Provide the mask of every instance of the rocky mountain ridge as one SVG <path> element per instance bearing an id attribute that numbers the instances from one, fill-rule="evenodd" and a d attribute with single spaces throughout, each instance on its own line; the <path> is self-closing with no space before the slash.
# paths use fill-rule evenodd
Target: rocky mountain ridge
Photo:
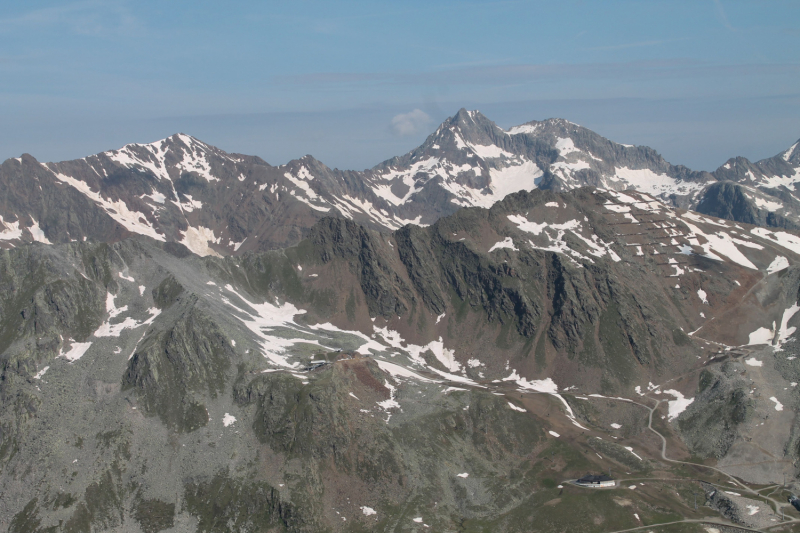
<path id="1" fill-rule="evenodd" d="M 278 248 L 298 243 L 318 219 L 330 215 L 348 218 L 378 230 L 389 231 L 410 223 L 426 226 L 466 205 L 488 207 L 513 192 L 537 189 L 569 190 L 587 185 L 612 190 L 632 189 L 648 193 L 672 205 L 732 220 L 770 227 L 799 228 L 800 206 L 794 188 L 800 174 L 796 144 L 775 157 L 754 163 L 737 157 L 710 174 L 670 164 L 651 148 L 620 145 L 566 120 L 554 119 L 530 122 L 504 131 L 477 111 L 462 110 L 439 127 L 419 148 L 362 172 L 331 169 L 309 155 L 276 168 L 257 157 L 226 153 L 182 133 L 151 144 L 134 144 L 74 161 L 41 164 L 28 154 L 0 165 L 0 186 L 9 193 L 0 201 L 0 246 L 9 247 L 21 242 L 69 242 L 86 238 L 110 243 L 134 232 L 162 241 L 180 243 L 198 255 L 236 255 L 246 251 Z"/>

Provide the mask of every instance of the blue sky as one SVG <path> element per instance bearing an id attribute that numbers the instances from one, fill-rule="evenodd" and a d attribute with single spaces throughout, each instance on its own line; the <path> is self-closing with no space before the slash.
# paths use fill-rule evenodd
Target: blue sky
<path id="1" fill-rule="evenodd" d="M 309 153 L 332 167 L 362 169 L 416 147 L 443 120 L 461 108 L 478 109 L 503 127 L 551 117 L 567 118 L 618 142 L 650 145 L 674 163 L 711 171 L 731 156 L 743 155 L 754 160 L 776 154 L 800 138 L 800 2 L 744 0 L 638 1 L 427 1 L 249 2 L 84 0 L 75 2 L 3 2 L 0 19 L 0 160 L 27 152 L 44 161 L 77 158 L 132 142 L 149 142 L 182 131 L 229 151 L 258 155 L 275 165 Z"/>

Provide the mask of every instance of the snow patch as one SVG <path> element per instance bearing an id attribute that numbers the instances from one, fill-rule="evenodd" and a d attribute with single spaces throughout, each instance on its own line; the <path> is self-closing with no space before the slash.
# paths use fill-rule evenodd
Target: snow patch
<path id="1" fill-rule="evenodd" d="M 786 257 L 781 256 L 777 256 L 770 264 L 767 268 L 767 273 L 770 274 L 781 271 L 789 267 L 789 263 Z"/>
<path id="2" fill-rule="evenodd" d="M 773 397 L 768 398 L 776 404 L 775 406 L 775 410 L 778 411 L 782 411 L 783 409 L 783 405 L 779 402 L 777 398 L 773 396 Z"/>
<path id="3" fill-rule="evenodd" d="M 39 242 L 46 244 L 53 244 L 47 238 L 44 233 L 39 226 L 39 222 L 32 218 L 31 216 L 32 224 L 28 229 L 30 233 L 33 240 Z"/>
<path id="4" fill-rule="evenodd" d="M 43 165 L 44 168 L 53 173 L 56 179 L 73 187 L 100 206 L 108 215 L 119 223 L 128 230 L 134 233 L 142 234 L 163 242 L 165 240 L 164 236 L 156 231 L 143 213 L 130 210 L 125 202 L 121 200 L 114 201 L 102 197 L 98 192 L 92 191 L 90 187 L 84 182 L 69 176 L 54 172 L 46 166 Z"/>
<path id="5" fill-rule="evenodd" d="M 2 216 L 0 216 L 0 228 L 2 228 L 2 231 L 0 231 L 0 240 L 9 240 L 20 239 L 22 235 L 22 231 L 19 227 L 19 220 L 12 223 L 4 222 Z"/>
<path id="6" fill-rule="evenodd" d="M 179 241 L 197 255 L 202 256 L 210 256 L 221 257 L 218 253 L 209 247 L 209 242 L 214 243 L 220 243 L 220 238 L 215 237 L 213 230 L 203 226 L 194 227 L 190 225 L 185 232 L 181 232 L 182 239 Z"/>
<path id="7" fill-rule="evenodd" d="M 642 459 L 639 455 L 634 452 L 632 447 L 625 447 L 626 451 L 627 450 L 641 461 Z"/>
<path id="8" fill-rule="evenodd" d="M 707 294 L 704 290 L 698 288 L 697 293 L 697 294 L 700 299 L 702 303 L 708 305 Z"/>
<path id="9" fill-rule="evenodd" d="M 562 157 L 568 154 L 575 152 L 579 152 L 581 151 L 574 146 L 574 141 L 570 138 L 563 138 L 557 137 L 555 147 L 559 152 Z"/>
<path id="10" fill-rule="evenodd" d="M 63 348 L 60 352 L 58 357 L 63 357 L 72 362 L 76 361 L 82 357 L 86 352 L 92 344 L 91 342 L 80 343 L 76 342 L 72 342 L 70 349 L 66 352 L 63 352 Z"/>
<path id="11" fill-rule="evenodd" d="M 491 247 L 488 251 L 490 253 L 497 249 L 501 249 L 505 248 L 510 249 L 514 251 L 518 251 L 518 248 L 515 247 L 513 241 L 511 237 L 507 237 L 502 241 L 498 242 Z"/>
<path id="12" fill-rule="evenodd" d="M 671 421 L 680 415 L 694 400 L 694 398 L 685 398 L 683 394 L 675 390 L 664 390 L 663 393 L 672 395 L 676 400 L 668 400 L 668 419 Z"/>

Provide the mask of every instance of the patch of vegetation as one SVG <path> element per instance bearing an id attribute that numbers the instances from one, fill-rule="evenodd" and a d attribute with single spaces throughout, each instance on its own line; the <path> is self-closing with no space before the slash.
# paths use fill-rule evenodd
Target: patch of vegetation
<path id="1" fill-rule="evenodd" d="M 159 309 L 165 309 L 171 306 L 177 300 L 179 296 L 184 290 L 183 286 L 171 275 L 169 275 L 155 288 L 152 290 L 152 294 L 154 302 Z"/>
<path id="2" fill-rule="evenodd" d="M 691 345 L 691 340 L 688 336 L 682 329 L 678 328 L 674 328 L 672 331 L 672 338 L 675 345 L 680 347 L 687 346 Z"/>
<path id="3" fill-rule="evenodd" d="M 598 334 L 605 356 L 608 367 L 607 371 L 623 385 L 627 385 L 631 383 L 635 372 L 630 360 L 631 349 L 623 330 L 622 319 L 617 302 L 611 301 L 605 311 L 601 314 Z"/>
<path id="4" fill-rule="evenodd" d="M 703 369 L 699 376 L 698 393 L 702 393 L 708 389 L 708 387 L 712 385 L 714 381 L 714 377 L 712 373 L 705 369 Z"/>
<path id="5" fill-rule="evenodd" d="M 539 334 L 539 338 L 536 344 L 535 357 L 535 364 L 537 370 L 541 370 L 545 368 L 546 364 L 546 335 L 543 331 Z"/>
<path id="6" fill-rule="evenodd" d="M 346 300 L 345 307 L 346 314 L 348 319 L 351 323 L 355 322 L 356 300 L 354 292 L 352 287 Z"/>
<path id="7" fill-rule="evenodd" d="M 79 503 L 70 519 L 64 525 L 64 533 L 86 533 L 97 530 L 108 530 L 122 523 L 123 514 L 120 496 L 115 486 L 110 471 L 101 476 L 100 481 L 90 484 L 84 494 L 84 501 Z"/>
<path id="8" fill-rule="evenodd" d="M 134 517 L 139 523 L 144 533 L 157 533 L 160 531 L 174 527 L 175 503 L 167 503 L 154 499 L 140 501 L 136 506 L 134 512 Z"/>
<path id="9" fill-rule="evenodd" d="M 41 520 L 38 516 L 38 499 L 34 498 L 26 504 L 22 511 L 18 512 L 11 521 L 8 532 L 11 533 L 39 533 L 40 529 Z"/>
<path id="10" fill-rule="evenodd" d="M 210 480 L 189 482 L 185 486 L 186 510 L 198 519 L 197 532 L 202 533 L 227 533 L 231 531 L 297 531 L 302 522 L 295 514 L 293 506 L 289 503 L 281 501 L 279 494 L 274 488 L 263 482 L 241 482 L 230 478 L 224 474 L 219 474 Z"/>

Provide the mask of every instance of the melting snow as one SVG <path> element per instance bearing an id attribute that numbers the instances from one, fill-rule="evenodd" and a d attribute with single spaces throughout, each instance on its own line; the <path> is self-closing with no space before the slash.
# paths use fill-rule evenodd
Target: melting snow
<path id="1" fill-rule="evenodd" d="M 464 478 L 468 478 L 469 474 L 467 473 L 461 473 L 456 475 L 458 476 L 456 477 Z"/>
<path id="2" fill-rule="evenodd" d="M 548 431 L 549 434 L 557 438 L 561 436 L 557 433 L 551 430 L 552 431 Z"/>
<path id="3" fill-rule="evenodd" d="M 770 264 L 767 268 L 767 273 L 770 274 L 781 271 L 788 268 L 789 264 L 788 259 L 782 256 L 777 256 Z"/>
<path id="4" fill-rule="evenodd" d="M 121 322 L 112 325 L 110 321 L 129 309 L 127 305 L 117 309 L 113 300 L 117 297 L 107 292 L 106 305 L 106 310 L 109 314 L 108 320 L 99 326 L 97 330 L 92 334 L 96 337 L 119 337 L 122 331 L 129 329 L 134 329 L 144 325 L 152 324 L 155 319 L 162 311 L 156 308 L 150 308 L 146 311 L 152 315 L 141 323 L 131 317 L 127 317 Z"/>
<path id="5" fill-rule="evenodd" d="M 31 216 L 32 224 L 28 229 L 34 241 L 40 242 L 46 244 L 52 244 L 47 238 L 44 233 L 39 226 L 39 222 L 32 218 Z"/>
<path id="6" fill-rule="evenodd" d="M 185 232 L 181 232 L 182 239 L 179 241 L 197 255 L 202 256 L 212 256 L 221 257 L 218 253 L 209 247 L 209 242 L 216 243 L 220 243 L 220 238 L 215 237 L 213 230 L 202 226 L 195 227 L 189 226 Z"/>
<path id="7" fill-rule="evenodd" d="M 784 342 L 796 331 L 797 327 L 788 327 L 788 322 L 800 309 L 797 301 L 793 305 L 785 310 L 782 317 L 780 328 L 778 335 L 778 341 L 776 344 L 776 350 L 781 350 L 780 345 Z"/>
<path id="8" fill-rule="evenodd" d="M 390 398 L 386 400 L 379 402 L 375 403 L 383 409 L 388 411 L 389 409 L 396 408 L 400 409 L 400 404 L 395 400 L 396 392 L 396 388 L 390 383 L 387 382 L 383 384 L 390 391 Z M 389 418 L 387 418 L 385 423 L 389 423 Z"/>
<path id="9" fill-rule="evenodd" d="M 4 222 L 2 216 L 0 216 L 0 228 L 4 228 L 0 233 L 0 240 L 12 240 L 21 238 L 22 234 L 22 230 L 19 227 L 19 220 L 12 223 L 8 222 Z"/>
<path id="10" fill-rule="evenodd" d="M 83 181 L 55 172 L 43 165 L 44 168 L 53 173 L 58 180 L 71 186 L 79 191 L 99 205 L 111 217 L 131 232 L 145 235 L 160 241 L 165 241 L 164 236 L 156 231 L 143 213 L 136 211 L 131 211 L 125 202 L 121 200 L 112 201 L 102 197 L 100 193 L 92 191 L 90 187 Z"/>
<path id="11" fill-rule="evenodd" d="M 225 413 L 223 417 L 223 423 L 224 427 L 228 427 L 232 425 L 236 422 L 237 419 L 233 416 L 228 413 Z"/>
<path id="12" fill-rule="evenodd" d="M 697 293 L 698 297 L 699 297 L 703 304 L 704 304 L 708 305 L 707 294 L 704 290 L 698 288 Z"/>
<path id="13" fill-rule="evenodd" d="M 782 316 L 781 322 L 779 327 L 774 321 L 771 329 L 764 327 L 759 328 L 753 332 L 749 334 L 749 338 L 748 345 L 761 344 L 771 344 L 776 336 L 776 327 L 778 327 L 777 336 L 777 341 L 774 347 L 776 351 L 781 351 L 781 344 L 787 340 L 796 331 L 796 327 L 789 327 L 788 323 L 791 318 L 800 311 L 800 302 L 796 302 L 785 310 Z"/>
<path id="14" fill-rule="evenodd" d="M 493 144 L 491 145 L 475 145 L 467 143 L 470 149 L 479 157 L 483 159 L 493 159 L 503 157 L 512 158 L 516 155 L 503 150 L 499 147 Z"/>
<path id="15" fill-rule="evenodd" d="M 555 147 L 559 152 L 562 157 L 568 154 L 575 152 L 580 152 L 580 150 L 574 146 L 574 141 L 570 138 L 563 138 L 557 137 Z"/>
<path id="16" fill-rule="evenodd" d="M 783 405 L 779 402 L 777 398 L 773 396 L 773 397 L 768 398 L 776 404 L 775 406 L 775 410 L 778 411 L 782 411 L 783 409 Z"/>
<path id="17" fill-rule="evenodd" d="M 639 455 L 634 452 L 632 447 L 625 447 L 626 451 L 627 450 L 636 457 L 640 460 L 642 460 L 642 459 Z"/>
<path id="18" fill-rule="evenodd" d="M 765 344 L 771 344 L 774 337 L 774 328 L 775 326 L 773 322 L 773 328 L 769 329 L 765 327 L 761 327 L 754 331 L 749 334 L 749 338 L 748 345 Z M 751 358 L 751 362 L 755 360 Z"/>
<path id="19" fill-rule="evenodd" d="M 612 243 L 606 243 L 599 239 L 596 234 L 592 233 L 590 238 L 585 237 L 581 232 L 582 226 L 581 221 L 573 220 L 560 224 L 538 223 L 530 221 L 519 215 L 509 215 L 506 217 L 522 231 L 538 236 L 544 233 L 551 242 L 550 246 L 540 246 L 529 240 L 531 247 L 547 251 L 563 253 L 578 258 L 594 262 L 590 259 L 569 247 L 564 239 L 565 232 L 569 231 L 587 246 L 589 254 L 596 257 L 601 257 L 607 254 L 615 262 L 622 260 L 610 247 Z M 554 238 L 549 232 L 553 230 L 557 233 Z"/>
<path id="20" fill-rule="evenodd" d="M 401 377 L 413 379 L 423 382 L 438 383 L 438 381 L 429 379 L 411 371 L 399 365 L 380 359 L 375 359 L 375 361 L 381 369 L 395 377 Z"/>
<path id="21" fill-rule="evenodd" d="M 360 508 L 365 516 L 369 516 L 377 514 L 375 510 L 370 507 L 366 506 L 363 506 Z"/>
<path id="22" fill-rule="evenodd" d="M 441 337 L 436 341 L 432 341 L 424 346 L 420 346 L 408 343 L 406 346 L 403 346 L 404 341 L 398 332 L 384 328 L 380 328 L 373 326 L 375 333 L 381 336 L 392 347 L 406 351 L 413 361 L 421 365 L 426 365 L 422 355 L 430 350 L 440 363 L 451 372 L 456 372 L 461 370 L 461 364 L 455 360 L 455 351 L 445 348 Z M 374 348 L 381 352 L 387 348 L 374 341 L 371 340 L 357 350 L 362 353 L 367 353 L 369 349 Z"/>
<path id="23" fill-rule="evenodd" d="M 81 358 L 86 352 L 92 344 L 91 342 L 80 343 L 76 342 L 72 342 L 70 350 L 66 352 L 60 351 L 59 357 L 65 357 L 68 361 L 73 362 Z"/>
<path id="24" fill-rule="evenodd" d="M 785 232 L 779 231 L 773 232 L 764 228 L 757 227 L 750 230 L 755 235 L 766 238 L 779 245 L 797 254 L 800 254 L 800 237 Z"/>
<path id="25" fill-rule="evenodd" d="M 515 406 L 513 403 L 509 402 L 508 403 L 509 407 L 513 410 L 521 412 L 527 412 L 526 409 Z"/>
<path id="26" fill-rule="evenodd" d="M 490 253 L 497 249 L 501 249 L 505 248 L 510 249 L 514 251 L 519 251 L 514 245 L 513 241 L 511 237 L 507 237 L 502 241 L 498 242 L 491 247 L 488 251 Z"/>
<path id="27" fill-rule="evenodd" d="M 754 357 L 752 357 L 744 362 L 749 366 L 758 367 L 762 367 L 763 365 L 763 361 L 756 360 Z"/>
<path id="28" fill-rule="evenodd" d="M 675 390 L 664 390 L 663 394 L 669 394 L 675 397 L 677 399 L 668 401 L 668 419 L 671 421 L 680 415 L 693 402 L 694 398 L 685 398 L 682 393 Z"/>
<path id="29" fill-rule="evenodd" d="M 506 132 L 510 135 L 534 133 L 537 129 L 539 125 L 537 124 L 532 125 L 530 124 L 526 124 L 517 126 L 511 128 Z"/>
<path id="30" fill-rule="evenodd" d="M 529 381 L 525 378 L 522 377 L 517 374 L 516 370 L 512 370 L 512 374 L 507 377 L 502 379 L 502 381 L 515 381 L 520 388 L 538 392 L 553 394 L 558 393 L 558 387 L 550 377 L 543 380 L 537 380 Z"/>
<path id="31" fill-rule="evenodd" d="M 610 426 L 615 429 L 620 429 L 622 426 L 620 424 L 616 423 L 611 423 Z M 639 388 L 638 386 L 637 388 Z"/>
<path id="32" fill-rule="evenodd" d="M 636 190 L 655 195 L 669 194 L 673 193 L 680 194 L 688 194 L 692 192 L 703 188 L 705 184 L 673 179 L 665 174 L 657 174 L 649 169 L 632 169 L 625 167 L 618 167 L 615 171 L 615 177 L 621 179 Z"/>
<path id="33" fill-rule="evenodd" d="M 46 366 L 43 368 L 37 373 L 33 376 L 33 378 L 38 380 L 42 378 L 44 374 L 48 371 L 49 367 L 50 366 Z"/>

